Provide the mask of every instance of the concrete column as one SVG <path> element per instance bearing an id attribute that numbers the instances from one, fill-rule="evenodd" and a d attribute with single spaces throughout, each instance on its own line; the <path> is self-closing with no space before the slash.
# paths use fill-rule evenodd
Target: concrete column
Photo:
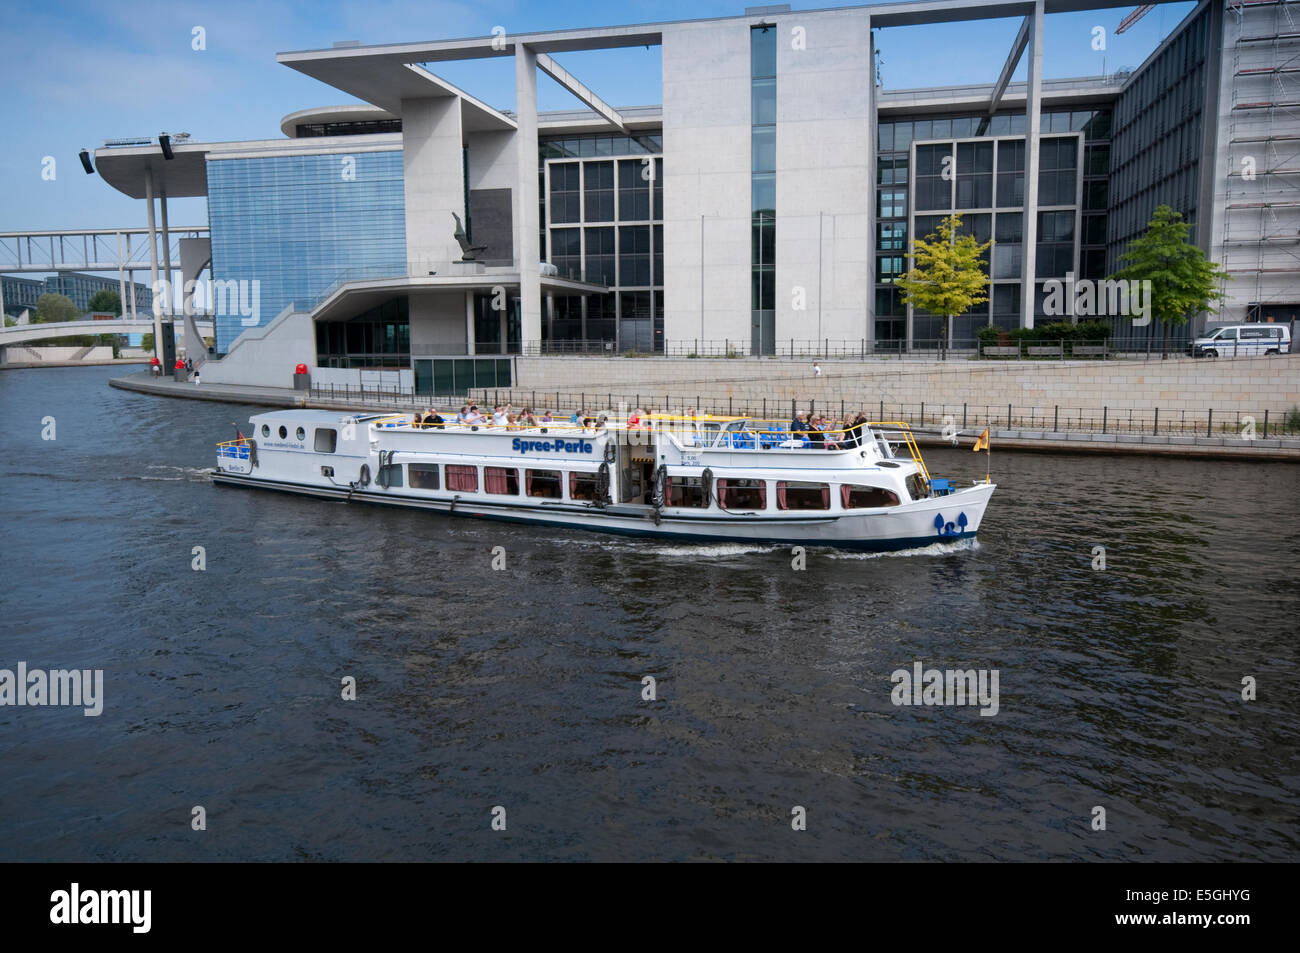
<path id="1" fill-rule="evenodd" d="M 546 300 L 547 336 L 549 340 L 554 340 L 554 298 L 553 294 L 548 294 Z"/>
<path id="2" fill-rule="evenodd" d="M 1044 17 L 1044 0 L 1035 0 L 1025 55 L 1028 69 L 1026 92 L 1026 147 L 1024 201 L 1025 209 L 1022 278 L 1022 327 L 1033 328 L 1034 322 L 1039 154 L 1042 87 L 1042 64 Z"/>
<path id="3" fill-rule="evenodd" d="M 476 352 L 475 325 L 475 314 L 474 305 L 475 295 L 472 290 L 467 290 L 465 294 L 466 343 L 466 353 L 473 356 Z"/>
<path id="4" fill-rule="evenodd" d="M 540 258 L 538 207 L 537 76 L 536 53 L 523 44 L 515 44 L 516 85 L 516 139 L 518 162 L 517 188 L 513 206 L 516 264 L 520 274 L 521 326 L 521 344 L 539 343 L 541 339 L 541 298 L 539 264 Z"/>
<path id="5" fill-rule="evenodd" d="M 452 260 L 459 260 L 461 254 L 454 238 L 455 223 L 453 213 L 465 219 L 463 144 L 461 104 L 459 97 L 431 97 L 402 100 L 406 251 L 408 259 L 408 274 L 424 276 L 433 271 L 448 275 Z"/>
<path id="6" fill-rule="evenodd" d="M 165 276 L 168 286 L 168 292 L 164 305 L 167 316 L 173 316 L 173 296 L 171 290 L 171 285 L 173 281 L 173 271 L 170 256 L 170 238 L 168 220 L 168 206 L 165 186 L 159 189 L 159 200 L 161 216 L 163 248 L 163 260 Z"/>
<path id="7" fill-rule="evenodd" d="M 151 288 L 154 294 L 154 302 L 152 310 L 154 318 L 154 332 L 155 356 L 162 360 L 162 344 L 161 312 L 158 297 L 158 267 L 152 168 L 146 170 L 145 185 L 146 189 L 148 234 L 150 246 L 150 258 Z"/>

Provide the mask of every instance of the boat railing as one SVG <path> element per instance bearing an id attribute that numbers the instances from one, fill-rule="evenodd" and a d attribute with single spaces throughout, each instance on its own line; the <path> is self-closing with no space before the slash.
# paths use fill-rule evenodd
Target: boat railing
<path id="1" fill-rule="evenodd" d="M 247 438 L 242 438 L 223 442 L 217 444 L 217 457 L 222 458 L 239 459 L 246 460 L 250 458 L 251 446 Z"/>
<path id="2" fill-rule="evenodd" d="M 933 487 L 934 482 L 929 474 L 910 427 L 907 423 L 900 421 L 891 421 L 887 422 L 870 422 L 866 425 L 876 431 L 882 428 L 895 428 L 901 438 L 900 442 L 906 447 L 921 476 L 926 482 L 927 486 Z M 887 440 L 889 434 L 882 434 Z"/>
<path id="3" fill-rule="evenodd" d="M 789 421 L 749 417 L 680 417 L 665 415 L 653 415 L 651 420 L 655 428 L 669 431 L 686 447 L 699 447 L 717 449 L 803 449 L 812 448 L 851 449 L 857 446 L 857 437 L 852 428 L 806 429 L 790 429 Z"/>

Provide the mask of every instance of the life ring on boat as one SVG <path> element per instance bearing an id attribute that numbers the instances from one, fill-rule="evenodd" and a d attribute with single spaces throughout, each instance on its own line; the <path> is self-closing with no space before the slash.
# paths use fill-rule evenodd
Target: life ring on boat
<path id="1" fill-rule="evenodd" d="M 617 454 L 617 446 L 612 442 L 607 442 L 604 449 L 604 462 L 607 464 L 612 464 L 615 462 Z"/>
<path id="2" fill-rule="evenodd" d="M 371 478 L 369 466 L 363 463 L 361 466 L 357 483 L 361 486 L 364 487 L 369 485 Z"/>
<path id="3" fill-rule="evenodd" d="M 602 462 L 597 472 L 597 482 L 595 498 L 594 502 L 597 507 L 603 508 L 609 503 L 610 477 L 610 468 L 608 462 Z"/>
<path id="4" fill-rule="evenodd" d="M 653 481 L 653 492 L 652 501 L 657 511 L 663 507 L 666 503 L 667 493 L 667 485 L 668 473 L 665 465 L 661 464 L 654 472 Z"/>
<path id="5" fill-rule="evenodd" d="M 375 480 L 376 484 L 384 489 L 389 489 L 391 481 L 391 474 L 390 470 L 392 457 L 395 451 L 380 451 L 379 456 L 379 465 Z"/>
<path id="6" fill-rule="evenodd" d="M 253 438 L 248 438 L 247 443 L 249 447 L 249 455 L 251 466 L 255 468 L 259 466 L 257 454 L 257 441 Z"/>
<path id="7" fill-rule="evenodd" d="M 701 475 L 701 485 L 706 507 L 712 502 L 713 484 L 713 471 L 709 468 L 705 468 Z"/>

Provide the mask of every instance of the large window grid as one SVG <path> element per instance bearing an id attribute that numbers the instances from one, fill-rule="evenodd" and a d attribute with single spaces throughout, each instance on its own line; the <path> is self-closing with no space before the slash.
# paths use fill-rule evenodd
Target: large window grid
<path id="1" fill-rule="evenodd" d="M 661 351 L 663 346 L 663 156 L 632 153 L 632 158 L 616 158 L 630 153 L 623 151 L 593 153 L 610 158 L 550 158 L 558 149 L 544 149 L 541 173 L 543 204 L 541 222 L 550 261 L 562 276 L 608 285 L 611 293 L 570 302 L 557 301 L 544 322 L 545 340 L 607 341 L 623 350 Z M 633 138 L 627 142 L 648 142 L 661 149 L 659 136 Z M 574 139 L 577 146 L 602 139 Z"/>
<path id="2" fill-rule="evenodd" d="M 908 168 L 913 143 L 936 144 L 933 140 L 996 140 L 993 179 L 996 245 L 992 248 L 991 273 L 994 285 L 988 306 L 994 325 L 1015 328 L 1020 320 L 1020 277 L 1023 249 L 1024 162 L 1026 118 L 1023 113 L 1003 113 L 990 117 L 976 115 L 895 119 L 882 117 L 877 126 L 876 258 L 894 258 L 895 227 L 903 232 L 904 242 L 913 236 L 908 222 L 924 219 L 926 213 L 961 211 L 966 218 L 978 208 L 955 196 L 964 168 L 956 170 L 955 180 L 942 184 L 953 190 L 953 203 L 941 209 L 908 208 L 918 170 Z M 1093 185 L 1097 180 L 1109 183 L 1112 113 L 1109 107 L 1043 111 L 1039 132 L 1083 140 L 1076 170 L 1082 180 L 1077 193 L 1061 208 L 1076 207 L 1081 218 L 1076 227 L 1076 272 L 1085 277 L 1103 277 L 1106 264 L 1105 238 L 1110 197 L 1106 185 Z M 905 308 L 899 302 L 900 294 L 876 261 L 875 337 L 878 342 L 898 343 L 905 335 Z M 980 175 L 977 153 L 970 152 L 971 176 Z M 972 193 L 985 185 L 972 179 Z M 915 340 L 924 337 L 919 327 L 914 329 Z M 942 195 L 942 186 L 926 185 Z M 924 235 L 924 230 L 916 224 L 914 234 Z M 925 173 L 941 176 L 941 169 Z M 953 153 L 954 167 L 960 157 Z"/>
<path id="3" fill-rule="evenodd" d="M 961 213 L 964 227 L 982 242 L 993 236 L 995 243 L 984 256 L 991 282 L 988 301 L 953 319 L 952 332 L 955 346 L 973 346 L 976 329 L 983 325 L 1007 320 L 1012 315 L 1007 302 L 1012 289 L 1018 295 L 1023 267 L 1023 243 L 1025 140 L 994 138 L 940 142 L 910 142 L 915 173 L 911 195 L 910 234 L 922 237 L 933 232 L 944 215 Z M 1040 166 L 1040 184 L 1047 180 L 1048 190 L 1038 204 L 1040 233 L 1036 250 L 1036 279 L 1063 277 L 1069 270 L 1078 273 L 1080 214 L 1082 182 L 1078 172 L 1083 160 L 1082 136 L 1044 136 L 1040 141 L 1040 157 L 1047 156 L 1046 164 Z M 914 309 L 911 334 L 914 341 L 928 341 L 942 336 L 943 319 Z M 891 261 L 877 257 L 877 281 L 883 283 L 894 276 L 884 269 Z"/>

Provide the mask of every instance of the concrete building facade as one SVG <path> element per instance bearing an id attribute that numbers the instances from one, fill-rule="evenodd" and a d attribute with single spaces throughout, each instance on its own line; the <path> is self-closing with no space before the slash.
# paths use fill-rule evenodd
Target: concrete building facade
<path id="1" fill-rule="evenodd" d="M 99 150 L 100 173 L 124 191 L 208 195 L 213 205 L 211 269 L 214 279 L 261 279 L 272 290 L 256 323 L 218 320 L 219 352 L 284 310 L 310 315 L 317 353 L 294 356 L 318 366 L 411 368 L 418 388 L 508 385 L 494 359 L 475 364 L 476 355 L 618 352 L 775 354 L 812 351 L 882 353 L 938 347 L 944 321 L 905 305 L 893 280 L 905 267 L 909 243 L 955 211 L 977 239 L 989 239 L 990 302 L 954 319 L 951 345 L 970 344 L 981 325 L 1015 328 L 1050 319 L 1043 284 L 1054 279 L 1105 277 L 1160 203 L 1170 204 L 1192 223 L 1195 243 L 1234 274 L 1220 320 L 1287 319 L 1300 300 L 1292 154 L 1298 131 L 1289 90 L 1297 32 L 1287 29 L 1294 2 L 1204 0 L 1131 75 L 1045 81 L 1042 60 L 1045 15 L 1128 6 L 1111 0 L 917 0 L 813 12 L 761 6 L 729 18 L 285 53 L 278 60 L 363 103 L 286 116 L 284 141 L 173 146 L 176 162 L 159 162 L 149 149 Z M 876 81 L 874 49 L 881 31 L 919 24 L 1014 17 L 1022 24 L 1000 77 L 987 85 L 889 91 Z M 639 46 L 662 50 L 662 104 L 614 108 L 554 59 L 569 52 Z M 516 109 L 495 109 L 435 75 L 439 62 L 506 57 L 515 63 Z M 298 188 L 317 193 L 296 205 L 232 171 L 306 153 L 318 157 Z M 583 111 L 538 113 L 537 72 L 553 78 L 583 102 Z M 1138 329 L 1125 314 L 1108 316 L 1123 347 L 1164 335 L 1158 323 Z M 339 196 L 367 196 L 340 215 Z M 1008 81 L 1023 61 L 1028 80 Z"/>

